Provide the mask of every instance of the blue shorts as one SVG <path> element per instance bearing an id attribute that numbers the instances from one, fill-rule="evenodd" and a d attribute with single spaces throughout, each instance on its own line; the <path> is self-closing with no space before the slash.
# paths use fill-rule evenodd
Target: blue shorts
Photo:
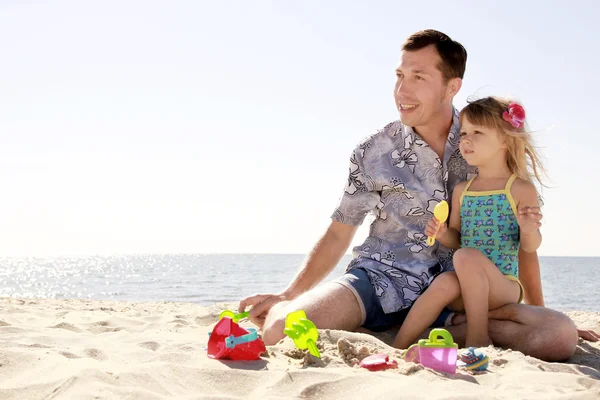
<path id="1" fill-rule="evenodd" d="M 334 281 L 346 287 L 353 292 L 358 302 L 361 309 L 362 319 L 362 327 L 377 332 L 385 331 L 392 328 L 399 328 L 404 321 L 410 310 L 410 308 L 387 314 L 383 311 L 378 298 L 366 272 L 363 268 L 355 268 L 345 273 L 346 274 Z M 452 313 L 449 309 L 445 308 L 438 317 L 431 327 L 444 327 L 448 318 Z"/>

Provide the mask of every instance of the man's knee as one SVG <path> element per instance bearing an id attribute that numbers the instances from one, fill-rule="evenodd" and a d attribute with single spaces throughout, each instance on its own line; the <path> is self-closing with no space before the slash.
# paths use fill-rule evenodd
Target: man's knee
<path id="1" fill-rule="evenodd" d="M 273 345 L 277 343 L 285 337 L 284 331 L 285 325 L 285 315 L 278 311 L 282 308 L 280 307 L 274 307 L 269 314 L 262 328 L 262 338 L 266 346 Z"/>
<path id="2" fill-rule="evenodd" d="M 578 340 L 577 330 L 572 320 L 564 314 L 547 308 L 520 304 L 510 304 L 491 312 L 490 318 L 500 318 L 490 326 L 503 347 L 507 347 L 519 350 L 528 355 L 547 361 L 562 361 L 568 359 L 574 354 Z"/>
<path id="3" fill-rule="evenodd" d="M 553 317 L 548 319 L 547 324 L 547 329 L 540 329 L 539 333 L 543 335 L 542 332 L 548 332 L 549 342 L 544 346 L 548 346 L 551 350 L 545 359 L 548 361 L 563 361 L 568 359 L 574 355 L 578 341 L 578 335 L 576 326 L 570 318 L 564 314 L 556 311 L 552 311 Z"/>
<path id="4" fill-rule="evenodd" d="M 361 311 L 358 301 L 352 291 L 345 286 L 337 283 L 327 283 L 307 292 L 290 302 L 277 303 L 269 312 L 262 330 L 263 340 L 267 346 L 275 344 L 285 337 L 284 331 L 286 318 L 288 313 L 295 310 L 304 310 L 308 318 L 320 329 L 333 329 L 353 331 L 361 325 Z"/>
<path id="5" fill-rule="evenodd" d="M 265 324 L 263 328 L 262 334 L 262 338 L 264 342 L 267 346 L 273 345 L 277 343 L 285 337 L 284 331 L 285 325 L 285 319 L 277 319 L 273 321 L 269 325 Z"/>

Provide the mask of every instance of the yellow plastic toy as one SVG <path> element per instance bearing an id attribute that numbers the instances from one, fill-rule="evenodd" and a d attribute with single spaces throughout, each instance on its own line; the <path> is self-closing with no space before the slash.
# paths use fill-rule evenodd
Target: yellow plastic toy
<path id="1" fill-rule="evenodd" d="M 449 213 L 449 204 L 443 200 L 435 206 L 434 211 L 434 215 L 441 225 L 443 223 L 447 220 Z M 428 246 L 434 246 L 436 234 L 432 235 L 434 236 L 428 237 L 427 242 Z"/>
<path id="2" fill-rule="evenodd" d="M 249 312 L 237 313 L 232 312 L 234 311 L 228 310 L 224 310 L 219 316 L 219 320 L 223 318 L 223 317 L 227 317 L 232 318 L 233 322 L 237 323 L 242 319 L 246 318 L 249 316 Z"/>
<path id="3" fill-rule="evenodd" d="M 320 358 L 320 353 L 316 345 L 319 334 L 317 329 L 313 322 L 307 319 L 304 310 L 298 310 L 288 314 L 286 317 L 284 333 L 293 340 L 297 348 L 302 349 L 308 349 L 313 356 Z"/>

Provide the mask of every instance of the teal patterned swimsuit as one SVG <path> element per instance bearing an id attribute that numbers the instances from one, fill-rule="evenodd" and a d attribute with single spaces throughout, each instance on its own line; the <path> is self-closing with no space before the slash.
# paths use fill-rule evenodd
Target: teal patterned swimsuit
<path id="1" fill-rule="evenodd" d="M 504 275 L 518 281 L 518 271 L 519 227 L 516 219 L 517 211 L 515 202 L 510 192 L 511 185 L 517 176 L 513 174 L 508 180 L 504 189 L 500 190 L 473 192 L 475 191 L 468 191 L 473 179 L 468 182 L 461 196 L 460 204 L 461 234 L 461 247 L 478 249 L 494 263 Z"/>

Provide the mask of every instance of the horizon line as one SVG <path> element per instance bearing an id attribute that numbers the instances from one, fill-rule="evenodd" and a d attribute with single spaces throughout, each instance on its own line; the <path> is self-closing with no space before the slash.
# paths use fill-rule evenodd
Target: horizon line
<path id="1" fill-rule="evenodd" d="M 306 257 L 309 253 L 285 252 L 272 252 L 268 253 L 264 252 L 162 252 L 158 253 L 144 252 L 140 252 L 122 253 L 117 252 L 113 253 L 77 253 L 25 255 L 4 255 L 0 254 L 0 259 L 13 259 L 52 258 L 73 258 L 96 257 L 119 257 L 152 256 L 207 256 L 211 255 L 234 256 L 263 256 L 267 255 L 296 256 L 302 256 Z M 539 258 L 600 258 L 600 255 L 538 255 Z M 352 256 L 352 253 L 346 253 L 342 256 Z"/>

